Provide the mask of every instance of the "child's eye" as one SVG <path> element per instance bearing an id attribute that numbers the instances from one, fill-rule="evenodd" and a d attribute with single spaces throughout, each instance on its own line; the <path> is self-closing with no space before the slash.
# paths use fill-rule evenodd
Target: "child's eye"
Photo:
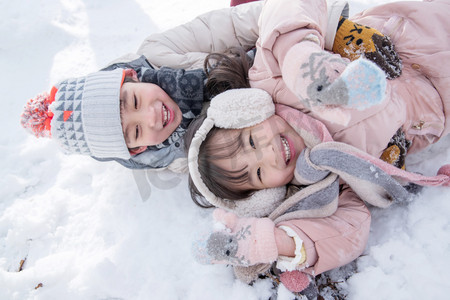
<path id="1" fill-rule="evenodd" d="M 136 96 L 134 96 L 134 103 L 135 109 L 137 109 L 138 103 Z"/>
<path id="2" fill-rule="evenodd" d="M 139 136 L 139 128 L 136 124 L 135 137 L 136 141 L 137 140 Z"/>
<path id="3" fill-rule="evenodd" d="M 254 149 L 256 149 L 253 139 L 250 133 L 249 138 L 249 142 L 250 146 Z"/>
<path id="4" fill-rule="evenodd" d="M 258 168 L 257 171 L 257 176 L 260 182 L 261 180 L 262 182 L 261 177 L 261 168 Z"/>

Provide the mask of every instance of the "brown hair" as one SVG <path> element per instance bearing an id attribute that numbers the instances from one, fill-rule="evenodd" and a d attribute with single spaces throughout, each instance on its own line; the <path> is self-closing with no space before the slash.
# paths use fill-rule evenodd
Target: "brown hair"
<path id="1" fill-rule="evenodd" d="M 230 130 L 214 127 L 207 135 L 199 149 L 198 160 L 199 172 L 203 181 L 210 191 L 218 197 L 229 200 L 242 200 L 249 197 L 255 190 L 240 190 L 235 187 L 248 181 L 249 175 L 244 166 L 241 170 L 230 171 L 222 168 L 213 163 L 217 160 L 233 158 L 243 147 L 240 133 L 236 139 L 228 140 L 222 143 L 211 143 L 211 139 L 220 132 Z M 188 151 L 194 135 L 205 119 L 207 115 L 203 114 L 192 121 L 185 135 L 185 150 Z M 189 188 L 191 196 L 194 202 L 201 207 L 208 208 L 213 206 L 206 201 L 196 187 L 189 175 Z"/>
<path id="2" fill-rule="evenodd" d="M 238 151 L 242 148 L 241 138 L 214 145 L 210 141 L 217 133 L 226 129 L 214 127 L 209 133 L 199 149 L 198 162 L 200 175 L 205 184 L 212 193 L 221 198 L 231 200 L 241 200 L 250 196 L 255 191 L 251 190 L 238 190 L 231 187 L 244 183 L 248 181 L 248 172 L 243 169 L 234 171 L 229 171 L 219 167 L 213 162 L 216 160 L 225 159 L 234 157 Z M 223 53 L 211 53 L 205 59 L 204 66 L 204 70 L 207 76 L 207 81 L 205 86 L 211 98 L 230 89 L 249 88 L 248 72 L 254 60 L 241 48 L 232 48 Z M 202 124 L 206 117 L 206 114 L 201 114 L 191 122 L 184 136 L 186 154 L 188 151 L 192 140 L 195 134 Z M 189 188 L 191 196 L 194 202 L 201 207 L 207 208 L 213 206 L 205 200 L 194 184 L 189 175 Z"/>
<path id="3" fill-rule="evenodd" d="M 223 53 L 210 53 L 205 59 L 204 66 L 204 70 L 207 76 L 207 82 L 205 86 L 211 97 L 213 97 L 225 91 L 232 89 L 245 88 L 249 88 L 250 86 L 248 79 L 248 72 L 254 60 L 241 48 L 232 48 Z"/>

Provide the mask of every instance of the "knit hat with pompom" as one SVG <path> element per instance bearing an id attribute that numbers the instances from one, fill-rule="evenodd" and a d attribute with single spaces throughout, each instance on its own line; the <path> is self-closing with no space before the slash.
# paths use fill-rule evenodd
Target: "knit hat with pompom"
<path id="1" fill-rule="evenodd" d="M 25 106 L 21 119 L 22 126 L 30 131 L 37 137 L 51 137 L 57 141 L 67 153 L 74 153 L 87 155 L 99 158 L 116 158 L 127 159 L 131 157 L 125 142 L 121 125 L 120 110 L 120 89 L 126 74 L 122 68 L 109 71 L 99 71 L 83 77 L 68 79 L 61 82 L 52 88 L 50 94 L 46 93 L 40 94 L 34 99 L 30 99 Z"/>

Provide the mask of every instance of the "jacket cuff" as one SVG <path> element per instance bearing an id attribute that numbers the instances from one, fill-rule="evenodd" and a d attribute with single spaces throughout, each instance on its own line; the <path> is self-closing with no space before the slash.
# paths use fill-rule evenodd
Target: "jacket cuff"
<path id="1" fill-rule="evenodd" d="M 338 0 L 334 1 L 328 0 L 327 3 L 328 20 L 325 35 L 325 49 L 331 51 L 333 46 L 334 41 L 339 20 L 341 16 L 345 18 L 349 18 L 349 6 L 347 2 Z"/>
<path id="2" fill-rule="evenodd" d="M 286 232 L 288 236 L 294 239 L 295 247 L 294 257 L 280 256 L 278 258 L 276 266 L 281 272 L 297 270 L 305 268 L 306 256 L 306 252 L 305 247 L 303 241 L 297 233 L 291 228 L 287 226 L 279 226 L 279 228 Z"/>

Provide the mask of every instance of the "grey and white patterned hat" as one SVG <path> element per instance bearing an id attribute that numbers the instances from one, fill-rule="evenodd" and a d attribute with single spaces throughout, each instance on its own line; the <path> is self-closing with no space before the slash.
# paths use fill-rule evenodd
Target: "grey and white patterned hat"
<path id="1" fill-rule="evenodd" d="M 131 157 L 125 142 L 121 125 L 120 108 L 120 90 L 124 77 L 124 69 L 117 69 L 109 71 L 100 71 L 82 77 L 64 80 L 55 86 L 58 90 L 55 95 L 54 102 L 48 107 L 54 115 L 51 121 L 51 134 L 67 152 L 87 155 L 99 158 L 116 158 L 127 159 Z"/>

